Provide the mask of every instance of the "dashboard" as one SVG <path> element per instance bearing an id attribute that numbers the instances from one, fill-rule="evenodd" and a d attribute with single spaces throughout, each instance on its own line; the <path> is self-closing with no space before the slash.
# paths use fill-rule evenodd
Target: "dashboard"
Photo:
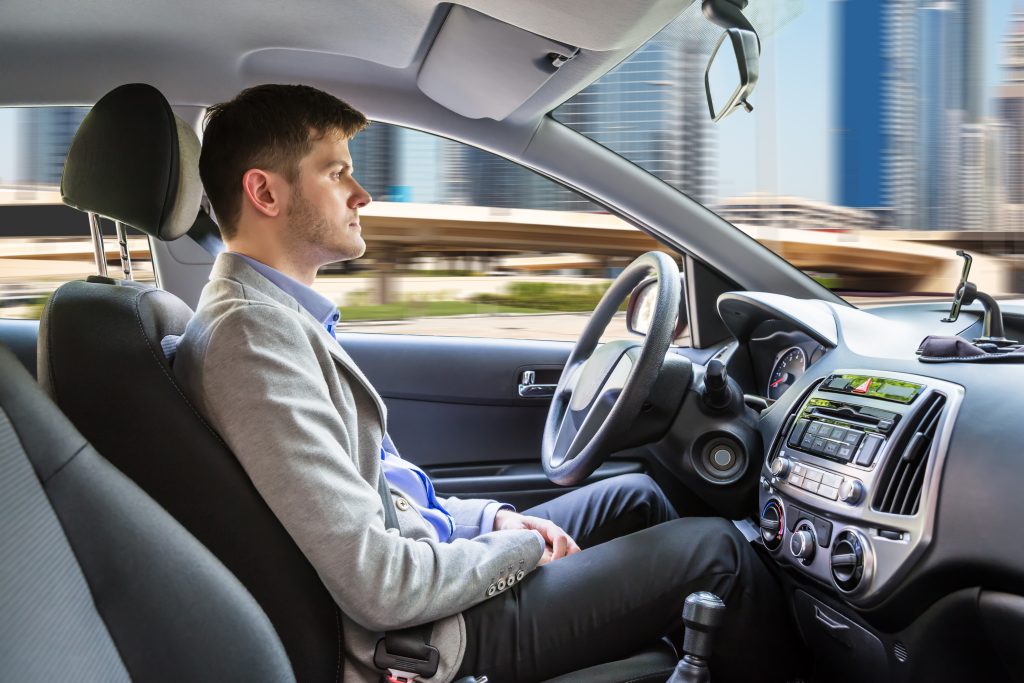
<path id="1" fill-rule="evenodd" d="M 923 337 L 932 334 L 978 336 L 980 313 L 969 313 L 957 325 L 941 324 L 942 304 L 903 305 L 874 312 L 763 293 L 737 292 L 719 298 L 719 313 L 737 341 L 728 366 L 744 391 L 767 402 L 758 422 L 764 448 L 757 478 L 757 533 L 766 555 L 786 578 L 800 632 L 831 680 L 961 680 L 1018 680 L 1024 661 L 1019 642 L 1024 642 L 1024 545 L 1019 540 L 1019 521 L 1024 515 L 1024 395 L 1024 363 L 924 363 L 914 354 Z M 1024 332 L 1024 305 L 1015 301 L 1003 305 L 1008 337 Z"/>

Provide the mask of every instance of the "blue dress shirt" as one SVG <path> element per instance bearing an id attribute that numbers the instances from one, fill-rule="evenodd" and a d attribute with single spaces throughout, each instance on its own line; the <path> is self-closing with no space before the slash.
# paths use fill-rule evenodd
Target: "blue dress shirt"
<path id="1" fill-rule="evenodd" d="M 419 468 L 401 458 L 389 435 L 385 434 L 381 448 L 382 467 L 388 484 L 400 491 L 436 533 L 437 541 L 448 542 L 462 536 L 458 531 L 453 517 L 438 500 L 429 477 Z M 306 285 L 255 259 L 235 253 L 258 272 L 294 299 L 334 336 L 341 314 L 333 302 Z M 493 530 L 495 516 L 500 509 L 514 509 L 510 505 L 494 502 L 485 507 L 480 522 L 480 534 Z"/>

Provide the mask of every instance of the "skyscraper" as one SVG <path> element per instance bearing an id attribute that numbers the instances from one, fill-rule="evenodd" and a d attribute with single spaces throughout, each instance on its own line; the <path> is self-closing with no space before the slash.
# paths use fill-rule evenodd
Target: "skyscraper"
<path id="1" fill-rule="evenodd" d="M 884 48 L 886 35 L 893 27 L 890 22 L 893 16 L 886 16 L 884 0 L 841 0 L 836 3 L 838 50 L 836 85 L 838 124 L 836 128 L 836 199 L 839 204 L 852 207 L 871 208 L 883 206 L 885 197 L 883 181 L 886 176 L 885 165 L 890 133 L 885 124 L 887 98 L 885 88 L 888 64 Z"/>
<path id="2" fill-rule="evenodd" d="M 837 4 L 838 41 L 836 154 L 836 198 L 839 204 L 866 208 L 885 207 L 895 227 L 910 229 L 958 229 L 964 218 L 965 177 L 961 162 L 969 144 L 973 160 L 982 162 L 984 116 L 982 65 L 982 34 L 985 0 L 841 0 Z M 972 196 L 977 196 L 977 168 L 972 173 Z"/>
<path id="3" fill-rule="evenodd" d="M 962 180 L 959 163 L 962 154 L 963 132 L 962 125 L 967 122 L 963 45 L 964 18 L 961 3 L 948 0 L 929 0 L 918 9 L 919 45 L 918 89 L 919 103 L 918 195 L 920 202 L 919 227 L 926 229 L 957 229 L 961 220 L 962 202 Z"/>
<path id="4" fill-rule="evenodd" d="M 26 108 L 20 112 L 17 126 L 21 152 L 17 182 L 35 185 L 59 185 L 68 149 L 81 122 L 89 111 L 89 107 L 40 107 L 36 108 Z"/>
<path id="5" fill-rule="evenodd" d="M 382 123 L 371 123 L 369 127 L 356 135 L 350 142 L 350 151 L 353 160 L 354 174 L 358 181 L 375 200 L 390 201 L 398 152 L 397 147 L 398 127 Z"/>
<path id="6" fill-rule="evenodd" d="M 1024 204 L 1024 9 L 1016 12 L 1010 23 L 1010 28 L 1004 40 L 1003 75 L 1002 84 L 998 87 L 995 102 L 995 112 L 1005 127 L 1005 166 L 1007 201 L 1019 210 Z M 1014 227 L 1024 229 L 1024 225 L 1018 225 Z"/>
<path id="7" fill-rule="evenodd" d="M 899 229 L 916 229 L 919 212 L 917 189 L 918 95 L 915 15 L 917 0 L 892 0 L 884 6 L 883 56 L 886 64 L 883 86 L 884 109 L 883 113 L 885 144 L 882 163 L 883 169 L 882 205 L 886 207 L 891 227 Z"/>
<path id="8" fill-rule="evenodd" d="M 715 201 L 715 140 L 704 93 L 703 76 L 707 54 L 701 41 L 694 39 L 695 21 L 703 28 L 706 21 L 699 12 L 685 12 L 620 65 L 559 107 L 555 113 L 557 119 L 647 170 L 699 202 L 709 204 Z"/>

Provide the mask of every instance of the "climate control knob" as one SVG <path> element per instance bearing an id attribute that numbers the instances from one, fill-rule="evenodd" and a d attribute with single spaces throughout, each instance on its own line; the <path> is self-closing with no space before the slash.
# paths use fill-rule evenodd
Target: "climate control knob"
<path id="1" fill-rule="evenodd" d="M 792 465 L 791 461 L 787 458 L 783 457 L 778 457 L 772 461 L 770 469 L 774 477 L 778 477 L 783 479 L 787 477 L 791 469 Z"/>
<path id="2" fill-rule="evenodd" d="M 784 529 L 784 517 L 783 510 L 780 503 L 777 500 L 773 499 L 768 501 L 762 510 L 760 520 L 760 528 L 761 536 L 765 546 L 770 550 L 775 550 L 779 548 L 783 541 Z"/>
<path id="3" fill-rule="evenodd" d="M 843 481 L 839 488 L 838 495 L 840 500 L 851 505 L 856 505 L 864 498 L 864 487 L 859 480 L 848 479 Z"/>
<path id="4" fill-rule="evenodd" d="M 814 557 L 816 540 L 813 531 L 808 527 L 801 526 L 790 538 L 790 548 L 792 555 L 805 564 L 809 564 Z"/>

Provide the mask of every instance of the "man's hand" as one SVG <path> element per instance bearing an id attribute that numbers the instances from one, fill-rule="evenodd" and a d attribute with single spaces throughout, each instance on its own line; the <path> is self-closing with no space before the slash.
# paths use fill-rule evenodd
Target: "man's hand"
<path id="1" fill-rule="evenodd" d="M 520 530 L 525 529 L 538 531 L 545 540 L 546 548 L 537 566 L 577 553 L 580 549 L 573 539 L 564 531 L 551 521 L 531 516 L 526 516 L 503 508 L 496 514 L 494 522 L 494 530 Z"/>

